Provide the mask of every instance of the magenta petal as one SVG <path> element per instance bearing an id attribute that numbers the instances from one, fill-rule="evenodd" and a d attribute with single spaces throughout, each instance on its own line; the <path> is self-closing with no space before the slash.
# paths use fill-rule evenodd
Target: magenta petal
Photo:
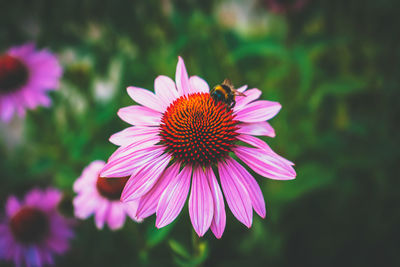
<path id="1" fill-rule="evenodd" d="M 133 146 L 132 151 L 134 152 L 125 154 L 121 151 L 121 156 L 116 156 L 109 160 L 109 161 L 100 172 L 100 176 L 105 177 L 122 177 L 131 176 L 135 171 L 139 171 L 142 166 L 157 159 L 164 151 L 163 147 L 158 147 L 154 146 L 138 150 L 134 150 Z"/>
<path id="2" fill-rule="evenodd" d="M 178 59 L 178 64 L 177 64 L 175 80 L 179 95 L 181 96 L 191 94 L 192 92 L 190 91 L 192 91 L 190 86 L 188 74 L 183 60 L 180 56 Z"/>
<path id="3" fill-rule="evenodd" d="M 159 228 L 166 226 L 170 223 L 178 216 L 184 205 L 189 191 L 191 178 L 192 166 L 186 165 L 180 173 L 175 177 L 173 179 L 167 187 L 161 196 L 157 207 L 156 214 L 156 227 Z"/>
<path id="4" fill-rule="evenodd" d="M 235 150 L 235 154 L 245 163 L 252 169 L 259 174 L 265 177 L 273 179 L 282 180 L 288 180 L 296 178 L 296 173 L 292 166 L 285 161 L 283 161 L 278 157 L 273 154 L 260 149 L 241 146 L 238 146 Z"/>
<path id="5" fill-rule="evenodd" d="M 189 80 L 191 87 L 193 91 L 198 92 L 209 93 L 209 86 L 207 82 L 201 78 L 197 76 L 191 76 Z"/>
<path id="6" fill-rule="evenodd" d="M 264 136 L 275 137 L 275 132 L 271 125 L 268 122 L 264 121 L 263 122 L 251 123 L 242 123 L 238 124 L 239 129 L 236 132 L 243 134 L 253 135 L 260 136 Z"/>
<path id="7" fill-rule="evenodd" d="M 119 229 L 124 225 L 125 219 L 126 218 L 124 209 L 122 203 L 118 202 L 112 202 L 111 204 L 110 202 L 110 207 L 109 214 L 107 218 L 107 222 L 111 230 L 115 230 Z"/>
<path id="8" fill-rule="evenodd" d="M 141 222 L 141 218 L 140 220 L 136 215 L 139 203 L 139 200 L 135 200 L 133 201 L 123 202 L 122 204 L 126 213 L 131 219 L 137 222 Z"/>
<path id="9" fill-rule="evenodd" d="M 167 106 L 169 106 L 173 101 L 179 97 L 178 92 L 176 88 L 175 83 L 172 79 L 166 76 L 160 75 L 155 79 L 154 84 L 155 92 L 156 94 L 163 103 Z"/>
<path id="10" fill-rule="evenodd" d="M 252 175 L 242 166 L 232 158 L 228 158 L 226 161 L 228 166 L 236 176 L 245 186 L 250 197 L 253 207 L 257 214 L 264 218 L 265 218 L 266 212 L 265 203 L 262 192 L 258 184 Z"/>
<path id="11" fill-rule="evenodd" d="M 200 237 L 204 235 L 210 227 L 213 216 L 213 205 L 214 205 L 212 196 L 209 185 L 203 170 L 201 167 L 195 167 L 193 172 L 192 185 L 191 191 L 189 199 L 189 213 L 191 220 L 193 226 L 196 232 Z"/>
<path id="12" fill-rule="evenodd" d="M 248 89 L 245 93 L 244 91 L 245 96 L 238 96 L 236 97 L 236 101 L 235 110 L 239 110 L 243 107 L 247 105 L 249 103 L 257 99 L 261 96 L 262 92 L 258 89 L 254 88 L 249 90 Z"/>
<path id="13" fill-rule="evenodd" d="M 143 140 L 148 139 L 150 139 L 158 136 L 159 131 L 158 127 L 143 127 L 133 126 L 125 129 L 112 135 L 109 140 L 112 143 L 119 146 L 127 146 L 132 143 Z"/>
<path id="14" fill-rule="evenodd" d="M 250 135 L 240 134 L 242 135 L 237 136 L 238 140 L 242 141 L 251 145 L 257 148 L 259 148 L 265 151 L 275 157 L 281 160 L 286 164 L 290 165 L 294 165 L 294 163 L 286 159 L 279 155 L 271 149 L 267 143 L 260 139 Z"/>
<path id="15" fill-rule="evenodd" d="M 11 196 L 7 199 L 6 206 L 6 212 L 7 216 L 11 217 L 13 214 L 19 210 L 21 206 L 18 200 L 15 196 Z"/>
<path id="16" fill-rule="evenodd" d="M 167 168 L 162 175 L 157 181 L 155 185 L 151 189 L 150 191 L 140 198 L 139 207 L 138 205 L 136 216 L 139 218 L 145 218 L 155 213 L 159 201 L 161 196 L 165 189 L 170 183 L 173 178 L 176 177 L 179 172 L 180 164 L 175 162 L 174 164 Z"/>
<path id="17" fill-rule="evenodd" d="M 221 190 L 214 173 L 211 167 L 206 167 L 205 174 L 208 180 L 208 181 L 213 199 L 214 210 L 214 214 L 212 222 L 210 227 L 212 231 L 217 238 L 221 238 L 225 228 L 226 222 L 226 218 L 225 207 L 223 197 Z"/>
<path id="18" fill-rule="evenodd" d="M 110 205 L 105 199 L 98 204 L 98 207 L 95 212 L 95 222 L 96 226 L 98 229 L 102 229 L 104 226 L 105 221 L 106 223 L 106 218 L 107 218 L 110 206 Z"/>
<path id="19" fill-rule="evenodd" d="M 227 202 L 230 209 L 236 218 L 250 229 L 252 222 L 252 203 L 246 188 L 244 184 L 238 179 L 233 171 L 225 163 L 221 162 L 218 164 L 218 168 L 220 176 L 221 185 Z"/>
<path id="20" fill-rule="evenodd" d="M 136 102 L 141 105 L 149 108 L 159 112 L 163 112 L 167 106 L 163 105 L 160 101 L 159 97 L 154 94 L 148 90 L 141 88 L 131 86 L 127 88 L 128 95 Z"/>
<path id="21" fill-rule="evenodd" d="M 121 196 L 121 200 L 125 202 L 127 201 L 134 200 L 142 196 L 148 192 L 153 186 L 164 170 L 168 164 L 171 158 L 170 154 L 164 154 L 151 162 L 146 162 L 148 163 L 136 173 L 132 174 L 131 178 L 129 179 L 124 188 Z"/>
<path id="22" fill-rule="evenodd" d="M 278 113 L 282 106 L 277 102 L 264 100 L 260 100 L 251 103 L 247 105 L 240 110 L 237 111 L 235 119 L 244 122 L 250 123 L 255 122 L 259 122 L 268 120 L 274 117 Z"/>
<path id="23" fill-rule="evenodd" d="M 160 123 L 162 114 L 147 107 L 134 105 L 135 106 L 130 106 L 119 109 L 118 114 L 119 117 L 126 122 L 132 124 L 132 125 L 147 126 L 158 126 Z"/>

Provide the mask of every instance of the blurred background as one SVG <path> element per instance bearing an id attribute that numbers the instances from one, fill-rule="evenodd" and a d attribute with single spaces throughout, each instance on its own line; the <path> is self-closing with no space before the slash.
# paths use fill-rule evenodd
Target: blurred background
<path id="1" fill-rule="evenodd" d="M 209 232 L 202 239 L 194 238 L 187 207 L 171 226 L 158 230 L 154 226 L 154 215 L 139 225 L 129 220 L 120 231 L 97 230 L 92 218 L 78 223 L 71 250 L 65 255 L 57 258 L 56 266 L 350 266 L 399 266 L 400 215 L 396 207 L 399 200 L 400 126 L 400 78 L 399 20 L 400 2 L 396 0 L 307 0 L 260 0 L 238 1 L 233 0 L 123 1 L 67 0 L 0 1 L 0 51 L 32 40 L 41 48 L 46 47 L 57 54 L 64 68 L 60 90 L 51 93 L 53 107 L 29 111 L 25 119 L 15 119 L 9 124 L 0 123 L 0 214 L 8 194 L 22 195 L 32 187 L 56 186 L 72 197 L 72 185 L 85 166 L 95 159 L 105 160 L 116 149 L 108 140 L 110 135 L 128 126 L 116 116 L 117 109 L 132 103 L 124 89 L 129 85 L 152 89 L 154 78 L 161 74 L 174 77 L 178 54 L 184 58 L 189 74 L 201 76 L 212 86 L 229 77 L 237 87 L 244 84 L 261 89 L 263 99 L 279 101 L 284 108 L 271 122 L 277 133 L 277 137 L 264 139 L 281 155 L 296 163 L 297 179 L 292 181 L 274 181 L 256 176 L 263 192 L 267 206 L 266 220 L 255 216 L 252 228 L 248 229 L 227 212 L 227 226 L 222 239 L 218 240 Z M 73 213 L 66 203 L 65 214 Z M 0 266 L 12 266 L 1 261 Z"/>

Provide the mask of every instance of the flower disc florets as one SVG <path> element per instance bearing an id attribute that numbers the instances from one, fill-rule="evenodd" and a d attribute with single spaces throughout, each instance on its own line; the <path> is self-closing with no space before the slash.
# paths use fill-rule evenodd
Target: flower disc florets
<path id="1" fill-rule="evenodd" d="M 162 142 L 165 146 L 167 151 L 171 153 L 175 159 L 191 164 L 198 164 L 202 166 L 206 166 L 216 163 L 227 156 L 235 145 L 237 133 L 236 133 L 238 121 L 234 120 L 233 110 L 227 108 L 226 104 L 214 101 L 209 93 L 197 93 L 189 95 L 183 96 L 175 100 L 167 109 L 162 118 L 161 129 L 160 133 Z"/>
<path id="2" fill-rule="evenodd" d="M 6 54 L 4 55 L 0 55 L 0 93 L 8 93 L 14 91 L 18 89 L 25 84 L 28 79 L 29 73 L 27 67 L 17 58 Z"/>

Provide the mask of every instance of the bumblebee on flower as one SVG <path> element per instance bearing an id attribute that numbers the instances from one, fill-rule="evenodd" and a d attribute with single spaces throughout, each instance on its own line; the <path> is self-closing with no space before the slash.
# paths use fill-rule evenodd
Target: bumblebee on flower
<path id="1" fill-rule="evenodd" d="M 230 209 L 236 218 L 248 227 L 252 224 L 253 210 L 262 217 L 266 215 L 264 198 L 256 181 L 243 165 L 245 164 L 261 176 L 279 180 L 294 179 L 296 175 L 291 162 L 278 155 L 263 141 L 253 135 L 275 137 L 275 132 L 267 121 L 279 112 L 281 105 L 274 101 L 258 100 L 262 92 L 255 88 L 247 90 L 247 85 L 236 89 L 230 88 L 226 82 L 210 91 L 208 84 L 198 76 L 188 76 L 183 60 L 179 57 L 175 78 L 175 82 L 167 76 L 158 76 L 154 81 L 155 94 L 145 89 L 134 87 L 128 87 L 128 95 L 139 104 L 119 109 L 118 116 L 133 126 L 111 136 L 110 141 L 120 147 L 111 156 L 100 174 L 103 177 L 129 177 L 121 196 L 123 203 L 133 201 L 138 204 L 136 215 L 140 220 L 156 213 L 156 227 L 160 228 L 172 222 L 182 210 L 190 190 L 189 203 L 189 213 L 194 229 L 199 236 L 203 236 L 210 227 L 217 239 L 222 236 L 226 223 L 226 217 L 223 193 Z M 218 168 L 218 180 L 212 168 Z M 249 146 L 240 145 L 237 141 L 246 142 Z M 232 157 L 234 154 L 242 163 Z"/>

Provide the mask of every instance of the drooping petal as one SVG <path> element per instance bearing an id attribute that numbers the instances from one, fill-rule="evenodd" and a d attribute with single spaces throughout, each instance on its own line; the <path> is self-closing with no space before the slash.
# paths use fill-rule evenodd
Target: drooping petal
<path id="1" fill-rule="evenodd" d="M 131 177 L 126 184 L 124 188 L 122 193 L 121 198 L 124 202 L 137 199 L 147 193 L 153 186 L 164 170 L 167 166 L 171 158 L 170 154 L 164 154 L 152 161 L 154 162 L 149 162 L 142 168 L 137 172 L 134 172 Z"/>
<path id="2" fill-rule="evenodd" d="M 244 92 L 245 96 L 237 96 L 236 99 L 236 104 L 234 109 L 236 110 L 240 110 L 241 109 L 249 103 L 257 99 L 261 96 L 262 92 L 258 89 L 256 88 L 252 88 L 254 89 L 246 90 L 248 91 Z"/>
<path id="3" fill-rule="evenodd" d="M 155 79 L 154 84 L 155 92 L 156 94 L 163 103 L 168 107 L 173 101 L 179 97 L 174 81 L 170 78 L 166 76 L 160 75 Z"/>
<path id="4" fill-rule="evenodd" d="M 109 204 L 111 205 L 110 208 L 109 213 L 107 219 L 108 224 L 111 230 L 116 230 L 122 227 L 124 224 L 126 216 L 125 215 L 124 209 L 120 202 L 114 202 Z"/>
<path id="5" fill-rule="evenodd" d="M 192 166 L 186 165 L 180 173 L 172 180 L 163 193 L 160 198 L 156 211 L 156 227 L 159 228 L 166 226 L 170 223 L 178 216 L 184 205 L 189 191 L 192 170 Z"/>
<path id="6" fill-rule="evenodd" d="M 140 167 L 147 163 L 155 161 L 165 150 L 161 147 L 153 146 L 155 147 L 147 147 L 142 149 L 136 150 L 135 146 L 131 146 L 127 151 L 120 150 L 115 152 L 120 152 L 119 154 L 114 156 L 115 157 L 110 157 L 109 161 L 104 167 L 100 173 L 100 177 L 124 177 L 132 175 L 132 173 Z"/>
<path id="7" fill-rule="evenodd" d="M 143 127 L 133 126 L 125 129 L 112 135 L 109 140 L 112 143 L 119 146 L 128 146 L 128 145 L 141 140 L 150 139 L 158 136 L 159 131 L 158 127 Z"/>
<path id="8" fill-rule="evenodd" d="M 296 173 L 292 166 L 286 162 L 277 157 L 272 154 L 260 149 L 241 146 L 238 146 L 235 150 L 235 154 L 245 163 L 252 169 L 259 174 L 265 177 L 273 179 L 282 180 L 288 180 L 296 178 Z"/>
<path id="9" fill-rule="evenodd" d="M 175 80 L 179 95 L 181 96 L 190 94 L 192 91 L 190 86 L 188 74 L 183 60 L 181 57 L 178 57 L 178 64 L 177 64 Z"/>
<path id="10" fill-rule="evenodd" d="M 119 117 L 126 122 L 133 125 L 144 126 L 157 126 L 160 124 L 161 120 L 162 114 L 147 107 L 135 105 L 131 106 L 130 106 L 119 109 L 118 114 Z"/>
<path id="11" fill-rule="evenodd" d="M 274 117 L 278 113 L 282 106 L 278 102 L 263 100 L 258 100 L 247 105 L 240 110 L 237 111 L 235 119 L 244 122 L 250 123 L 255 122 L 259 122 L 268 120 Z"/>
<path id="12" fill-rule="evenodd" d="M 209 86 L 207 82 L 201 78 L 197 76 L 191 76 L 189 80 L 190 86 L 191 84 L 192 91 L 199 92 L 209 93 Z"/>
<path id="13" fill-rule="evenodd" d="M 237 219 L 249 228 L 251 227 L 252 221 L 252 203 L 246 188 L 240 180 L 236 178 L 235 172 L 228 167 L 224 162 L 218 163 L 218 167 L 222 189 L 229 207 L 232 212 Z"/>
<path id="14" fill-rule="evenodd" d="M 122 204 L 124 208 L 125 211 L 131 219 L 137 222 L 141 222 L 142 220 L 137 217 L 136 215 L 139 203 L 139 200 L 135 200 L 133 201 L 123 202 Z"/>
<path id="15" fill-rule="evenodd" d="M 165 189 L 170 183 L 173 178 L 176 177 L 179 172 L 180 164 L 175 162 L 175 163 L 166 169 L 162 175 L 157 181 L 156 184 L 152 187 L 150 191 L 140 198 L 139 207 L 138 205 L 136 216 L 139 218 L 145 218 L 155 213 L 159 201 L 162 193 L 166 190 Z"/>
<path id="16" fill-rule="evenodd" d="M 266 212 L 264 197 L 260 188 L 253 176 L 241 165 L 232 158 L 227 158 L 226 162 L 228 166 L 231 170 L 235 170 L 236 177 L 244 184 L 251 200 L 252 205 L 257 214 L 264 218 L 265 218 Z"/>
<path id="17" fill-rule="evenodd" d="M 235 131 L 242 134 L 254 135 L 259 136 L 264 136 L 275 137 L 275 131 L 269 123 L 265 121 L 261 121 L 263 122 L 251 123 L 242 123 L 238 124 L 239 129 Z"/>
<path id="18" fill-rule="evenodd" d="M 284 162 L 289 165 L 294 165 L 294 163 L 284 158 L 273 151 L 267 143 L 260 139 L 250 135 L 242 134 L 238 136 L 237 135 L 238 140 L 242 141 L 251 145 L 257 148 L 259 148 L 263 150 L 277 158 L 278 158 Z"/>
<path id="19" fill-rule="evenodd" d="M 99 199 L 94 192 L 86 192 L 80 194 L 74 198 L 73 203 L 74 209 L 74 213 L 75 217 L 82 219 L 87 219 L 95 210 L 98 204 L 98 199 Z"/>
<path id="20" fill-rule="evenodd" d="M 166 106 L 160 101 L 159 97 L 148 90 L 141 88 L 131 86 L 127 88 L 128 95 L 136 102 L 141 105 L 149 108 L 159 112 L 163 112 L 165 110 Z"/>
<path id="21" fill-rule="evenodd" d="M 102 229 L 104 226 L 104 222 L 105 224 L 106 220 L 109 210 L 109 203 L 105 200 L 103 200 L 98 203 L 98 207 L 95 212 L 95 222 L 96 226 L 98 229 Z"/>
<path id="22" fill-rule="evenodd" d="M 206 167 L 205 172 L 210 188 L 213 199 L 214 214 L 212 222 L 210 227 L 217 239 L 221 238 L 225 228 L 226 222 L 226 217 L 224 201 L 223 196 L 221 190 L 214 173 L 211 167 Z"/>
<path id="23" fill-rule="evenodd" d="M 193 173 L 192 184 L 191 191 L 189 199 L 189 213 L 191 220 L 193 226 L 196 232 L 200 237 L 204 235 L 207 231 L 211 224 L 213 217 L 213 205 L 214 207 L 213 200 L 209 185 L 206 177 L 201 167 L 195 167 Z"/>

